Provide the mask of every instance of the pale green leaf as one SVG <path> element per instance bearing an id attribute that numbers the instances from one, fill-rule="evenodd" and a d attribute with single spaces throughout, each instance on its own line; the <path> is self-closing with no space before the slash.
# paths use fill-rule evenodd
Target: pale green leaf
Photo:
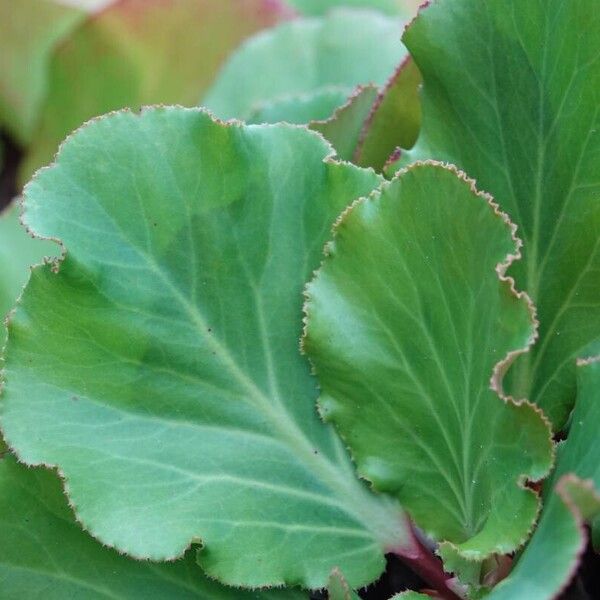
<path id="1" fill-rule="evenodd" d="M 396 495 L 420 527 L 436 539 L 450 541 L 465 558 L 480 560 L 493 553 L 509 553 L 525 541 L 538 511 L 537 494 L 523 487 L 524 479 L 538 480 L 546 475 L 551 462 L 550 430 L 536 407 L 498 398 L 499 380 L 506 362 L 529 345 L 533 334 L 532 316 L 525 297 L 514 292 L 502 273 L 518 246 L 507 218 L 461 174 L 437 164 L 419 164 L 409 169 L 375 195 L 354 205 L 338 222 L 321 269 L 307 288 L 305 348 L 314 365 L 322 391 L 319 402 L 322 416 L 336 425 L 352 452 L 360 473 L 379 490 Z"/>
<path id="2" fill-rule="evenodd" d="M 583 360 L 578 367 L 578 395 L 567 440 L 560 448 L 557 467 L 552 477 L 546 484 L 546 498 L 545 507 L 537 529 L 510 576 L 498 585 L 488 598 L 492 600 L 511 600 L 520 596 L 531 600 L 550 600 L 557 597 L 562 589 L 568 584 L 579 563 L 579 556 L 585 547 L 586 537 L 582 521 L 600 513 L 600 445 L 597 440 L 600 427 L 600 359 Z"/>
<path id="3" fill-rule="evenodd" d="M 18 207 L 16 201 L 0 215 L 0 319 L 3 319 L 14 304 L 29 276 L 29 266 L 43 262 L 44 256 L 54 256 L 58 254 L 56 244 L 31 238 L 32 237 L 19 222 Z M 5 337 L 4 326 L 0 337 L 0 348 L 4 345 Z"/>
<path id="4" fill-rule="evenodd" d="M 378 95 L 378 87 L 371 85 L 359 87 L 350 97 L 346 103 L 341 106 L 327 119 L 323 121 L 314 121 L 309 124 L 309 128 L 319 132 L 332 144 L 336 151 L 336 155 L 343 160 L 351 160 L 357 148 L 362 128 Z"/>
<path id="5" fill-rule="evenodd" d="M 380 94 L 364 124 L 354 156 L 353 162 L 362 166 L 369 166 L 381 171 L 391 155 L 398 147 L 405 148 L 411 148 L 418 137 L 421 117 L 420 96 L 421 76 L 413 61 L 409 58 L 401 64 Z"/>
<path id="6" fill-rule="evenodd" d="M 143 105 L 159 103 L 193 105 L 212 82 L 218 69 L 229 53 L 245 37 L 281 18 L 283 9 L 277 3 L 266 9 L 263 0 L 228 1 L 216 0 L 121 0 L 113 3 L 100 14 L 87 20 L 62 43 L 55 53 L 50 66 L 47 98 L 43 105 L 40 124 L 35 133 L 29 153 L 21 170 L 21 182 L 25 181 L 37 168 L 50 162 L 64 137 L 88 119 L 122 107 L 138 108 Z"/>
<path id="7" fill-rule="evenodd" d="M 263 103 L 250 113 L 247 119 L 247 123 L 268 123 L 285 122 L 297 124 L 304 124 L 314 120 L 325 120 L 331 117 L 335 110 L 340 106 L 344 104 L 353 91 L 349 88 L 327 86 L 308 93 L 285 96 Z"/>
<path id="8" fill-rule="evenodd" d="M 25 220 L 37 234 L 62 239 L 67 252 L 56 273 L 49 267 L 35 269 L 10 324 L 1 422 L 6 439 L 25 463 L 59 465 L 80 520 L 102 542 L 134 556 L 163 559 L 179 556 L 193 539 L 205 544 L 198 560 L 209 575 L 231 584 L 253 586 L 288 583 L 323 588 L 333 567 L 343 569 L 353 587 L 370 582 L 383 571 L 385 549 L 408 544 L 405 518 L 395 501 L 373 495 L 357 478 L 338 436 L 315 415 L 316 385 L 300 349 L 302 286 L 316 266 L 333 220 L 352 198 L 368 193 L 381 179 L 372 172 L 327 158 L 330 149 L 317 134 L 289 125 L 251 126 L 217 123 L 199 109 L 155 108 L 137 115 L 123 111 L 89 123 L 64 144 L 54 167 L 40 171 L 25 191 Z"/>
<path id="9" fill-rule="evenodd" d="M 132 560 L 102 546 L 81 530 L 67 504 L 57 475 L 45 469 L 29 469 L 19 464 L 8 454 L 0 462 L 0 587 L 3 600 L 63 600 L 70 599 L 153 600 L 188 599 L 221 600 L 295 600 L 307 599 L 307 595 L 294 590 L 248 591 L 225 587 L 203 576 L 194 559 L 195 549 L 189 550 L 184 558 L 175 562 L 159 564 Z"/>
<path id="10" fill-rule="evenodd" d="M 480 188 L 490 193 L 519 227 L 519 235 L 524 241 L 523 258 L 513 270 L 518 286 L 528 291 L 537 307 L 540 339 L 532 351 L 518 360 L 507 376 L 507 390 L 517 397 L 527 397 L 541 406 L 558 430 L 564 425 L 575 397 L 575 359 L 589 343 L 600 335 L 600 180 L 598 176 L 600 149 L 600 15 L 597 0 L 437 0 L 422 11 L 403 36 L 404 40 L 424 78 L 422 134 L 414 150 L 405 154 L 404 162 L 421 158 L 432 158 L 456 164 L 477 181 Z"/>
<path id="11" fill-rule="evenodd" d="M 394 595 L 390 600 L 431 600 L 431 596 L 413 591 L 406 591 Z"/>
<path id="12" fill-rule="evenodd" d="M 264 103 L 285 96 L 310 93 L 326 86 L 340 86 L 349 88 L 368 83 L 383 84 L 406 52 L 399 39 L 402 29 L 401 21 L 372 11 L 356 10 L 336 10 L 321 18 L 296 19 L 256 35 L 245 43 L 233 55 L 202 102 L 220 117 L 246 119 Z"/>

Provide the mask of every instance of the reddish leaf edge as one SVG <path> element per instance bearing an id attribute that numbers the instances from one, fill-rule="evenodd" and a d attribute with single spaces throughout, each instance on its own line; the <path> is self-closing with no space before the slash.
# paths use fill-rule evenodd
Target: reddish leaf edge
<path id="1" fill-rule="evenodd" d="M 585 526 L 586 520 L 581 510 L 569 489 L 572 486 L 593 496 L 600 505 L 600 493 L 596 488 L 592 479 L 582 479 L 574 473 L 569 473 L 562 476 L 556 485 L 554 490 L 569 511 L 580 534 L 580 543 L 578 548 L 571 561 L 568 572 L 562 585 L 552 596 L 553 600 L 558 599 L 571 583 L 578 569 L 587 546 L 589 536 Z M 600 356 L 590 359 L 579 359 L 576 365 L 581 366 L 595 362 L 600 362 Z"/>
<path id="2" fill-rule="evenodd" d="M 379 92 L 361 129 L 357 145 L 354 152 L 352 159 L 355 164 L 360 164 L 365 142 L 369 134 L 374 121 L 390 89 L 392 89 L 398 80 L 410 66 L 414 65 L 414 60 L 410 54 L 408 54 L 401 62 L 394 72 Z M 386 161 L 382 170 L 384 171 L 394 156 L 398 153 L 397 157 L 392 160 L 395 161 L 400 158 L 401 148 L 397 147 Z"/>
<path id="3" fill-rule="evenodd" d="M 30 266 L 30 274 L 12 308 L 4 318 L 3 323 L 6 332 L 5 343 L 1 350 L 0 358 L 4 356 L 10 335 L 10 323 L 20 303 L 33 271 L 50 265 L 52 272 L 56 274 L 60 271 L 60 265 L 67 256 L 68 249 L 60 238 L 40 234 L 30 227 L 26 220 L 27 207 L 26 203 L 28 188 L 43 172 L 55 167 L 64 147 L 74 136 L 94 123 L 122 114 L 128 114 L 139 118 L 148 112 L 177 110 L 208 115 L 212 121 L 224 127 L 241 128 L 282 128 L 303 130 L 320 140 L 326 153 L 322 159 L 323 163 L 347 165 L 376 174 L 373 168 L 358 167 L 352 163 L 338 158 L 334 147 L 323 135 L 316 131 L 309 130 L 305 125 L 283 123 L 248 125 L 242 120 L 233 118 L 226 120 L 218 118 L 212 111 L 204 107 L 186 107 L 179 105 L 154 104 L 142 106 L 139 110 L 124 108 L 91 118 L 75 129 L 60 143 L 51 163 L 38 169 L 23 188 L 22 194 L 14 200 L 19 206 L 19 222 L 31 238 L 41 240 L 54 242 L 60 248 L 60 255 L 53 257 L 45 257 L 43 261 Z M 203 551 L 203 543 L 201 537 L 191 536 L 187 544 L 175 554 L 158 558 L 150 558 L 121 550 L 114 544 L 101 539 L 79 515 L 78 507 L 72 499 L 69 478 L 59 465 L 42 461 L 30 463 L 23 459 L 19 452 L 7 437 L 0 418 L 0 438 L 4 440 L 7 450 L 0 455 L 0 461 L 7 452 L 14 456 L 18 464 L 30 469 L 41 468 L 55 472 L 61 483 L 62 490 L 75 521 L 83 531 L 104 547 L 112 550 L 135 561 L 156 564 L 174 562 L 181 559 L 194 546 L 198 547 L 197 554 Z M 198 567 L 207 578 L 229 588 L 255 591 L 286 588 L 304 588 L 295 584 L 291 585 L 283 581 L 277 581 L 265 586 L 236 586 L 225 582 L 209 573 L 198 564 Z M 3 367 L 0 371 L 0 405 L 5 385 L 5 373 Z"/>
<path id="4" fill-rule="evenodd" d="M 374 84 L 370 83 L 368 84 L 361 84 L 355 87 L 344 103 L 335 109 L 331 116 L 326 119 L 318 120 L 312 120 L 308 125 L 309 129 L 314 125 L 328 125 L 337 121 L 341 113 L 350 108 L 353 103 L 360 94 L 366 90 L 370 89 L 375 91 L 379 88 Z M 339 87 L 341 86 L 326 86 L 332 88 Z"/>
<path id="5" fill-rule="evenodd" d="M 404 149 L 398 146 L 390 155 L 383 166 L 382 173 L 387 177 L 392 178 L 396 175 L 397 171 L 392 171 L 394 165 L 401 159 Z M 436 0 L 424 0 L 422 4 L 418 8 L 416 13 L 411 20 L 406 23 L 401 38 L 403 40 L 406 33 L 412 26 L 421 16 L 422 12 L 426 10 Z M 408 59 L 413 60 L 411 54 L 409 53 L 405 61 Z"/>
<path id="6" fill-rule="evenodd" d="M 496 393 L 501 401 L 518 407 L 523 406 L 534 412 L 546 428 L 549 454 L 547 462 L 539 472 L 519 476 L 516 481 L 517 486 L 526 492 L 534 495 L 537 503 L 537 512 L 528 530 L 515 545 L 514 552 L 522 548 L 531 536 L 540 518 L 542 506 L 540 493 L 526 484 L 542 481 L 549 475 L 556 461 L 556 447 L 553 439 L 551 423 L 542 410 L 528 399 L 516 399 L 509 395 L 504 394 L 501 383 L 503 375 L 517 357 L 529 351 L 538 338 L 539 323 L 536 308 L 530 296 L 524 291 L 517 291 L 513 278 L 505 274 L 514 261 L 521 258 L 522 241 L 517 235 L 517 227 L 489 193 L 481 191 L 477 188 L 476 181 L 453 164 L 430 159 L 417 161 L 395 172 L 394 176 L 368 195 L 355 200 L 341 213 L 331 229 L 331 240 L 326 243 L 323 250 L 323 258 L 318 268 L 314 270 L 310 279 L 304 290 L 303 321 L 303 329 L 299 344 L 301 353 L 307 356 L 306 343 L 309 338 L 308 332 L 309 306 L 311 299 L 309 290 L 310 284 L 317 276 L 331 252 L 331 248 L 335 241 L 337 230 L 356 206 L 379 198 L 383 190 L 406 173 L 422 166 L 433 166 L 443 168 L 453 173 L 462 181 L 468 184 L 473 194 L 483 199 L 508 228 L 515 246 L 514 252 L 507 255 L 503 261 L 496 265 L 495 270 L 500 282 L 507 286 L 511 295 L 526 303 L 532 325 L 532 332 L 524 347 L 510 351 L 506 356 L 495 365 L 490 380 L 490 389 Z M 431 552 L 427 551 L 428 556 L 438 562 L 444 584 L 443 591 L 436 586 L 432 586 L 448 598 L 463 597 L 455 595 L 455 589 L 459 589 L 453 576 L 443 570 L 442 562 L 435 558 Z M 388 548 L 387 550 L 395 554 L 412 569 L 423 577 L 427 573 L 418 571 L 418 564 L 423 558 L 418 550 L 419 558 L 401 548 Z M 452 542 L 441 540 L 438 544 L 446 544 L 466 560 L 476 560 L 466 555 Z M 318 373 L 314 363 L 309 359 L 312 374 L 318 379 Z M 355 466 L 356 462 L 352 448 L 345 444 Z M 367 482 L 373 490 L 373 482 L 358 472 L 359 477 Z M 431 2 L 427 0 L 419 10 L 426 8 Z M 344 436 L 338 431 L 341 438 L 345 443 Z M 495 554 L 490 552 L 484 559 Z M 412 532 L 416 531 L 411 521 Z"/>

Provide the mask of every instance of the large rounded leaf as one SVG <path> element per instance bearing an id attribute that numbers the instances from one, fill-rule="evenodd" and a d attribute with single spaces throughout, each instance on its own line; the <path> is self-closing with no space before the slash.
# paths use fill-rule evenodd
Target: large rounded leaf
<path id="1" fill-rule="evenodd" d="M 25 221 L 38 234 L 63 240 L 67 256 L 56 266 L 35 269 L 10 325 L 1 421 L 7 440 L 26 463 L 59 465 L 81 522 L 100 540 L 134 556 L 164 559 L 179 556 L 191 541 L 201 539 L 204 547 L 198 558 L 209 574 L 229 583 L 254 586 L 283 583 L 323 587 L 333 566 L 344 569 L 354 587 L 376 578 L 384 567 L 383 550 L 405 542 L 404 517 L 392 500 L 373 496 L 358 479 L 336 433 L 321 423 L 315 411 L 316 385 L 297 345 L 301 331 L 301 288 L 319 261 L 321 249 L 335 216 L 355 197 L 369 192 L 380 180 L 373 172 L 325 158 L 331 150 L 317 134 L 290 126 L 250 126 L 218 124 L 198 108 L 145 110 L 140 116 L 123 112 L 92 122 L 65 143 L 53 168 L 42 170 L 25 191 Z"/>
<path id="2" fill-rule="evenodd" d="M 511 552 L 525 540 L 538 512 L 538 496 L 523 487 L 524 480 L 544 478 L 551 464 L 551 444 L 548 425 L 535 407 L 498 398 L 499 379 L 509 359 L 529 346 L 533 338 L 532 315 L 525 297 L 515 292 L 502 273 L 517 253 L 518 244 L 509 222 L 485 196 L 476 192 L 471 181 L 438 164 L 422 164 L 411 168 L 370 198 L 356 203 L 338 222 L 321 269 L 307 288 L 307 327 L 304 345 L 314 364 L 322 390 L 320 406 L 324 418 L 335 423 L 352 450 L 360 472 L 380 490 L 395 494 L 414 517 L 418 525 L 438 539 L 450 541 L 465 558 L 481 559 L 490 554 Z"/>
<path id="3" fill-rule="evenodd" d="M 322 18 L 297 19 L 257 35 L 246 42 L 231 58 L 202 102 L 222 118 L 248 118 L 264 104 L 300 94 L 313 93 L 332 86 L 345 87 L 350 91 L 355 85 L 370 83 L 383 84 L 406 52 L 399 40 L 401 29 L 400 21 L 372 11 L 352 10 L 337 10 Z M 285 115 L 286 120 L 297 120 L 293 111 Z M 309 118 L 322 118 L 322 114 L 316 113 Z"/>
<path id="4" fill-rule="evenodd" d="M 27 469 L 8 455 L 0 459 L 0 583 L 2 600 L 42 599 L 47 600 L 81 599 L 144 600 L 193 600 L 301 600 L 307 596 L 299 591 L 283 590 L 245 592 L 238 589 L 224 587 L 204 576 L 194 563 L 194 551 L 190 550 L 183 559 L 173 563 L 159 564 L 131 560 L 112 550 L 104 548 L 81 530 L 66 502 L 56 475 L 44 469 Z"/>
<path id="5" fill-rule="evenodd" d="M 414 150 L 405 154 L 404 162 L 430 157 L 456 164 L 477 180 L 480 187 L 490 193 L 517 224 L 524 243 L 523 258 L 514 268 L 517 283 L 531 295 L 538 309 L 540 341 L 530 353 L 520 358 L 508 374 L 508 389 L 515 395 L 527 397 L 541 405 L 557 429 L 563 427 L 576 395 L 575 359 L 600 333 L 600 180 L 598 176 L 600 149 L 600 13 L 597 0 L 438 0 L 426 7 L 406 31 L 403 38 L 424 78 L 422 134 Z"/>

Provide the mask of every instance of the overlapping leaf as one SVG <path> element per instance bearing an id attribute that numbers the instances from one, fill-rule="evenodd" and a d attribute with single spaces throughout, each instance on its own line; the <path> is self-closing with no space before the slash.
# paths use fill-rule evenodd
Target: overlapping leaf
<path id="1" fill-rule="evenodd" d="M 566 585 L 577 567 L 579 556 L 585 546 L 586 540 L 582 519 L 589 519 L 600 512 L 600 447 L 598 443 L 598 432 L 600 428 L 600 359 L 597 357 L 580 361 L 578 368 L 578 396 L 567 439 L 560 448 L 557 467 L 552 477 L 546 484 L 546 501 L 544 511 L 535 533 L 510 576 L 496 588 L 488 598 L 495 600 L 510 600 L 519 597 L 535 600 L 549 600 L 556 597 Z"/>
<path id="2" fill-rule="evenodd" d="M 327 589 L 328 597 L 329 600 L 360 600 L 360 597 L 351 589 L 342 572 L 336 568 L 332 572 L 329 578 Z"/>
<path id="3" fill-rule="evenodd" d="M 268 101 L 260 105 L 249 114 L 246 122 L 255 124 L 285 122 L 297 124 L 304 124 L 314 120 L 327 120 L 337 108 L 344 104 L 351 93 L 351 89 L 345 86 L 332 86 L 320 88 L 315 91 L 304 94 L 296 94 L 279 98 L 273 101 Z"/>
<path id="4" fill-rule="evenodd" d="M 325 158 L 330 150 L 318 135 L 292 126 L 220 125 L 200 110 L 170 108 L 117 114 L 90 123 L 64 144 L 54 167 L 41 171 L 25 191 L 25 222 L 40 235 L 61 239 L 68 251 L 56 274 L 50 266 L 35 269 L 10 324 L 1 422 L 6 439 L 26 463 L 59 465 L 81 522 L 100 540 L 134 556 L 164 559 L 179 556 L 192 540 L 203 540 L 199 561 L 209 574 L 228 583 L 253 586 L 284 583 L 323 588 L 333 566 L 342 568 L 354 587 L 375 579 L 384 567 L 383 550 L 406 544 L 404 516 L 392 500 L 372 495 L 357 479 L 338 436 L 315 415 L 316 385 L 298 348 L 303 283 L 316 266 L 334 217 L 354 198 L 369 192 L 380 180 L 373 172 Z"/>
<path id="5" fill-rule="evenodd" d="M 404 148 L 411 148 L 418 137 L 421 117 L 420 94 L 421 76 L 412 59 L 408 58 L 398 68 L 379 95 L 363 125 L 359 141 L 354 153 L 354 163 L 363 166 L 370 166 L 381 172 L 390 157 L 399 145 Z"/>
<path id="6" fill-rule="evenodd" d="M 202 102 L 220 117 L 247 119 L 264 104 L 286 100 L 291 96 L 319 93 L 332 86 L 344 88 L 349 92 L 357 85 L 370 83 L 383 84 L 406 52 L 399 40 L 401 29 L 400 21 L 372 11 L 358 10 L 336 10 L 321 18 L 297 19 L 257 35 L 246 42 L 231 58 Z M 298 122 L 292 106 L 287 114 L 279 113 L 278 118 Z M 309 120 L 322 118 L 320 111 L 309 116 Z"/>
<path id="7" fill-rule="evenodd" d="M 540 340 L 530 353 L 520 358 L 508 374 L 507 389 L 517 396 L 529 397 L 541 406 L 557 428 L 562 428 L 575 397 L 575 358 L 600 332 L 600 206 L 599 197 L 600 130 L 600 14 L 596 0 L 438 0 L 423 10 L 404 34 L 404 40 L 424 78 L 422 133 L 415 150 L 404 155 L 405 163 L 418 158 L 434 158 L 456 164 L 477 180 L 480 188 L 491 193 L 519 227 L 519 233 L 524 242 L 523 259 L 514 269 L 518 284 L 531 295 L 538 309 Z"/>
<path id="8" fill-rule="evenodd" d="M 0 215 L 0 320 L 4 317 L 13 306 L 28 278 L 30 265 L 41 263 L 45 256 L 57 256 L 57 246 L 52 243 L 32 238 L 19 223 L 17 203 L 15 203 Z M 5 333 L 3 328 L 0 338 L 0 347 L 4 347 Z"/>
<path id="9" fill-rule="evenodd" d="M 307 326 L 304 346 L 315 367 L 322 390 L 319 407 L 326 420 L 334 422 L 352 451 L 360 473 L 379 489 L 396 495 L 422 528 L 439 540 L 447 540 L 465 557 L 479 560 L 492 553 L 508 553 L 524 541 L 538 512 L 538 496 L 522 486 L 526 478 L 537 480 L 546 475 L 552 458 L 549 428 L 535 407 L 501 400 L 489 384 L 494 371 L 494 389 L 508 361 L 532 342 L 533 332 L 532 316 L 525 298 L 515 293 L 501 275 L 519 248 L 506 218 L 462 176 L 439 165 L 426 164 L 413 167 L 369 199 L 359 202 L 340 219 L 320 272 L 307 288 Z"/>
<path id="10" fill-rule="evenodd" d="M 308 597 L 299 591 L 281 590 L 247 592 L 237 589 L 224 587 L 202 575 L 194 560 L 195 549 L 189 550 L 184 558 L 174 563 L 158 564 L 131 560 L 112 550 L 104 548 L 81 530 L 67 505 L 56 475 L 44 469 L 30 469 L 18 464 L 12 456 L 8 455 L 0 459 L 0 577 L 1 596 L 5 600 L 18 600 L 40 598 L 47 600 L 63 600 L 67 598 L 141 600 L 195 599 L 212 600 L 299 600 Z"/>
<path id="11" fill-rule="evenodd" d="M 345 160 L 351 160 L 357 148 L 364 123 L 367 119 L 378 94 L 378 88 L 373 85 L 359 87 L 348 99 L 346 103 L 336 109 L 330 117 L 321 121 L 315 120 L 309 123 L 309 128 L 319 132 L 332 144 L 338 157 Z"/>
<path id="12" fill-rule="evenodd" d="M 29 142 L 35 127 L 40 107 L 45 95 L 47 83 L 47 72 L 51 52 L 60 41 L 85 18 L 85 7 L 76 2 L 69 4 L 52 0 L 0 0 L 0 124 L 22 143 Z"/>
<path id="13" fill-rule="evenodd" d="M 222 1 L 216 0 L 123 0 L 112 3 L 98 15 L 86 21 L 71 34 L 54 54 L 50 67 L 47 97 L 41 108 L 40 124 L 36 129 L 29 155 L 22 169 L 21 177 L 22 183 L 39 167 L 50 162 L 60 143 L 68 133 L 90 118 L 117 109 L 156 103 L 193 105 L 211 83 L 220 65 L 242 39 L 261 28 L 275 22 L 285 15 L 285 9 L 277 3 L 266 4 L 263 0 Z"/>

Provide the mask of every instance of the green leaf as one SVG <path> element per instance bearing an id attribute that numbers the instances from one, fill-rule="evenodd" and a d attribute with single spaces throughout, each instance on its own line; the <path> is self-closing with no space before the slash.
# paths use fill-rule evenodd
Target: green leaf
<path id="1" fill-rule="evenodd" d="M 400 66 L 380 94 L 364 124 L 360 137 L 360 141 L 353 157 L 356 164 L 372 167 L 378 171 L 382 171 L 391 154 L 399 147 L 406 148 L 412 147 L 416 140 L 419 132 L 421 116 L 420 97 L 421 76 L 413 61 L 409 57 Z"/>
<path id="2" fill-rule="evenodd" d="M 322 18 L 295 19 L 251 38 L 235 52 L 202 102 L 220 117 L 246 119 L 267 102 L 276 101 L 282 97 L 313 92 L 327 86 L 339 86 L 349 88 L 368 83 L 383 84 L 406 52 L 399 40 L 402 26 L 400 21 L 372 11 L 354 10 L 336 10 Z M 316 113 L 311 119 L 322 118 Z"/>
<path id="3" fill-rule="evenodd" d="M 123 0 L 114 2 L 100 14 L 87 20 L 63 42 L 54 54 L 50 67 L 47 99 L 43 106 L 40 124 L 36 130 L 28 156 L 21 170 L 21 182 L 25 182 L 37 168 L 50 162 L 64 137 L 90 118 L 124 107 L 136 108 L 149 104 L 174 104 L 193 105 L 210 84 L 225 57 L 244 37 L 281 19 L 283 9 L 277 5 L 265 10 L 264 0 L 248 0 L 244 2 L 183 0 Z"/>
<path id="4" fill-rule="evenodd" d="M 316 120 L 308 124 L 310 129 L 320 132 L 333 146 L 338 157 L 344 160 L 351 160 L 357 147 L 363 125 L 369 114 L 378 93 L 378 87 L 371 85 L 359 87 L 350 97 L 347 102 L 338 108 L 328 120 L 320 121 Z"/>
<path id="5" fill-rule="evenodd" d="M 81 530 L 67 505 L 57 476 L 46 469 L 28 469 L 18 463 L 9 455 L 0 460 L 0 526 L 2 533 L 0 540 L 0 582 L 3 600 L 17 600 L 39 598 L 47 600 L 63 600 L 67 598 L 141 600 L 152 599 L 259 600 L 299 600 L 308 597 L 300 591 L 282 590 L 245 592 L 238 589 L 227 588 L 205 577 L 195 564 L 194 550 L 189 550 L 184 558 L 172 563 L 157 564 L 131 560 L 110 549 L 104 548 Z"/>
<path id="6" fill-rule="evenodd" d="M 317 264 L 332 222 L 349 201 L 372 190 L 381 180 L 372 172 L 326 158 L 330 150 L 321 137 L 300 127 L 218 124 L 200 109 L 155 108 L 136 115 L 123 111 L 89 123 L 64 144 L 54 167 L 40 171 L 25 191 L 25 221 L 37 234 L 61 239 L 67 252 L 56 273 L 49 267 L 36 268 L 10 323 L 1 421 L 6 440 L 25 463 L 59 465 L 82 524 L 104 543 L 134 556 L 162 560 L 180 556 L 191 541 L 201 539 L 204 547 L 198 559 L 209 575 L 230 584 L 250 586 L 297 584 L 313 588 L 324 587 L 332 567 L 343 569 L 353 586 L 365 585 L 382 573 L 386 548 L 408 544 L 405 517 L 395 501 L 373 495 L 355 476 L 353 466 L 334 430 L 319 421 L 314 405 L 318 389 L 300 350 L 302 286 Z"/>
<path id="7" fill-rule="evenodd" d="M 314 120 L 327 120 L 337 108 L 346 102 L 347 98 L 351 95 L 352 89 L 345 87 L 325 87 L 305 94 L 300 94 L 277 98 L 276 100 L 263 103 L 250 114 L 247 119 L 248 123 L 268 123 L 285 122 L 297 124 L 304 124 Z"/>
<path id="8" fill-rule="evenodd" d="M 8 130 L 20 143 L 24 144 L 30 141 L 47 88 L 47 71 L 51 53 L 55 46 L 80 22 L 85 18 L 85 11 L 51 0 L 19 0 L 15 2 L 4 0 L 0 4 L 0 33 L 1 47 L 0 72 L 0 124 Z"/>
<path id="9" fill-rule="evenodd" d="M 327 587 L 328 597 L 329 600 L 360 600 L 360 598 L 350 587 L 343 574 L 339 569 L 335 568 L 332 572 L 329 578 Z"/>
<path id="10" fill-rule="evenodd" d="M 488 598 L 492 600 L 510 600 L 520 596 L 531 600 L 549 600 L 557 597 L 569 582 L 579 563 L 579 557 L 585 548 L 587 537 L 583 528 L 583 519 L 589 520 L 600 512 L 600 446 L 598 442 L 598 432 L 600 425 L 600 357 L 580 361 L 577 371 L 579 391 L 567 440 L 561 445 L 556 469 L 552 477 L 546 484 L 546 498 L 545 507 L 537 529 L 510 576 L 495 588 Z"/>
<path id="11" fill-rule="evenodd" d="M 403 164 L 415 159 L 432 158 L 456 164 L 477 180 L 480 188 L 489 192 L 516 223 L 524 243 L 523 258 L 512 271 L 519 287 L 527 290 L 538 308 L 540 340 L 531 352 L 519 359 L 507 376 L 507 389 L 517 397 L 527 397 L 542 407 L 558 430 L 564 425 L 575 397 L 575 359 L 590 342 L 600 336 L 600 213 L 598 167 L 600 148 L 600 113 L 597 108 L 600 81 L 600 14 L 596 0 L 551 0 L 525 2 L 521 0 L 439 0 L 425 8 L 402 37 L 424 78 L 422 133 L 414 150 L 405 154 Z"/>
<path id="12" fill-rule="evenodd" d="M 305 15 L 321 15 L 325 14 L 332 9 L 338 7 L 344 7 L 367 8 L 381 11 L 387 14 L 405 14 L 411 8 L 415 7 L 416 0 L 286 0 L 289 4 Z"/>
<path id="13" fill-rule="evenodd" d="M 57 245 L 50 242 L 33 239 L 19 222 L 18 207 L 16 202 L 0 214 L 0 319 L 3 319 L 14 304 L 29 276 L 29 266 L 43 262 L 44 256 L 57 256 Z M 5 333 L 3 326 L 0 342 L 0 347 L 4 347 Z"/>
<path id="14" fill-rule="evenodd" d="M 394 595 L 390 600 L 431 600 L 431 596 L 412 591 L 406 591 Z"/>
<path id="15" fill-rule="evenodd" d="M 541 480 L 552 463 L 549 427 L 535 406 L 497 397 L 502 371 L 514 356 L 528 347 L 533 338 L 532 316 L 527 297 L 514 291 L 502 272 L 517 255 L 518 243 L 508 219 L 461 174 L 437 164 L 417 164 L 368 199 L 358 202 L 339 219 L 321 269 L 307 288 L 305 348 L 314 365 L 322 391 L 319 403 L 323 418 L 334 423 L 353 453 L 360 474 L 379 490 L 396 495 L 421 528 L 438 540 L 448 540 L 465 558 L 480 560 L 493 553 L 509 553 L 524 542 L 539 510 L 537 494 L 523 487 L 524 479 Z"/>

